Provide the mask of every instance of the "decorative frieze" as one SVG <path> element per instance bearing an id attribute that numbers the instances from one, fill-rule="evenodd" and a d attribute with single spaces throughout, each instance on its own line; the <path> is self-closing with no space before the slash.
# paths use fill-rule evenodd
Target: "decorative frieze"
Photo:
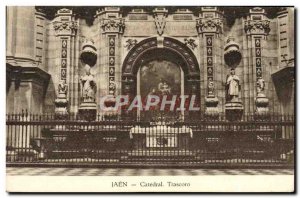
<path id="1" fill-rule="evenodd" d="M 78 23 L 75 21 L 54 21 L 53 24 L 54 30 L 55 30 L 57 35 L 59 36 L 68 35 L 75 35 L 76 32 L 78 28 Z"/>
<path id="2" fill-rule="evenodd" d="M 101 20 L 100 24 L 103 31 L 103 33 L 124 33 L 125 25 L 125 19 L 121 18 L 116 18 L 118 19 L 101 19 Z"/>
<path id="3" fill-rule="evenodd" d="M 207 81 L 209 82 L 214 80 L 213 76 L 214 72 L 213 63 L 213 37 L 211 36 L 207 36 L 206 39 L 206 53 L 207 57 L 206 55 L 207 63 Z"/>
<path id="4" fill-rule="evenodd" d="M 223 23 L 221 19 L 219 18 L 200 18 L 196 20 L 196 27 L 199 34 L 206 33 L 218 33 L 216 34 L 222 33 L 223 25 Z"/>
<path id="5" fill-rule="evenodd" d="M 67 75 L 67 71 L 68 51 L 67 53 L 68 45 L 68 40 L 66 39 L 62 39 L 61 42 L 61 80 L 65 80 L 66 82 Z"/>
<path id="6" fill-rule="evenodd" d="M 261 38 L 255 38 L 255 57 L 256 73 L 256 78 L 258 79 L 262 77 L 262 57 L 261 42 Z"/>
<path id="7" fill-rule="evenodd" d="M 261 34 L 268 35 L 270 31 L 270 21 L 268 20 L 247 20 L 249 21 L 245 21 L 244 28 L 245 32 L 250 35 L 253 34 Z"/>
<path id="8" fill-rule="evenodd" d="M 56 33 L 56 36 L 73 36 L 75 35 L 78 28 L 78 23 L 74 19 L 73 11 L 69 9 L 64 8 L 59 10 L 58 10 L 56 14 L 56 18 L 54 22 L 53 23 L 53 27 Z"/>
<path id="9" fill-rule="evenodd" d="M 265 10 L 261 8 L 257 7 L 256 8 L 250 9 L 250 11 L 249 15 L 244 23 L 244 29 L 246 34 L 249 35 L 263 35 L 267 36 L 269 34 L 270 30 L 270 22 L 265 16 Z"/>

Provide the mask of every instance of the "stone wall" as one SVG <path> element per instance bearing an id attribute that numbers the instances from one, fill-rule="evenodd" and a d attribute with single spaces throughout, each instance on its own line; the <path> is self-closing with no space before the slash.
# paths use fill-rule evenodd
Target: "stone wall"
<path id="1" fill-rule="evenodd" d="M 71 10 L 67 9 L 58 9 L 54 18 L 46 17 L 42 10 L 38 10 L 33 7 L 7 7 L 7 49 L 6 54 L 7 62 L 13 66 L 28 67 L 26 66 L 36 67 L 51 75 L 51 79 L 44 84 L 27 84 L 28 89 L 24 87 L 22 81 L 20 89 L 15 87 L 13 82 L 7 91 L 7 111 L 16 112 L 25 107 L 34 112 L 53 112 L 59 82 L 64 77 L 69 87 L 68 96 L 70 112 L 77 112 L 80 102 L 80 88 L 79 79 L 83 72 L 83 65 L 80 60 L 80 53 L 84 39 L 92 39 L 97 50 L 98 59 L 96 65 L 92 68 L 97 84 L 97 98 L 112 93 L 116 95 L 121 94 L 122 84 L 121 80 L 123 63 L 128 53 L 133 48 L 127 45 L 130 40 L 135 40 L 137 44 L 146 38 L 155 37 L 171 37 L 185 44 L 185 38 L 194 40 L 195 47 L 187 46 L 196 58 L 200 67 L 200 79 L 201 109 L 204 110 L 204 99 L 207 94 L 208 79 L 212 79 L 215 83 L 216 96 L 219 100 L 219 106 L 220 112 L 224 112 L 225 96 L 225 82 L 229 69 L 225 64 L 223 59 L 225 42 L 229 36 L 233 36 L 240 47 L 242 55 L 242 60 L 236 70 L 236 74 L 240 77 L 242 86 L 241 95 L 245 113 L 253 113 L 255 109 L 256 85 L 257 72 L 255 39 L 259 38 L 261 43 L 261 75 L 266 83 L 266 94 L 270 102 L 270 112 L 280 113 L 294 105 L 293 101 L 286 102 L 280 99 L 272 78 L 272 74 L 287 66 L 285 59 L 294 59 L 294 19 L 293 8 L 288 8 L 278 13 L 278 17 L 272 18 L 267 17 L 264 10 L 258 8 L 249 10 L 249 14 L 235 19 L 233 24 L 228 25 L 227 20 L 219 8 L 203 7 L 195 11 L 181 8 L 176 11 L 169 11 L 167 6 L 164 10 L 158 8 L 153 11 L 142 9 L 133 9 L 128 13 L 124 14 L 121 7 L 110 7 L 100 8 L 95 14 L 94 22 L 90 24 Z M 262 16 L 262 20 L 269 21 L 270 32 L 265 29 L 261 29 L 256 32 L 245 32 L 245 21 L 253 20 L 252 16 Z M 65 38 L 67 42 L 66 58 L 62 58 L 62 42 Z M 211 47 L 206 44 L 208 38 L 212 38 L 212 56 L 206 52 Z M 113 36 L 115 53 L 110 55 L 110 40 Z M 116 87 L 113 91 L 109 87 L 112 76 Z M 26 94 L 29 89 L 31 99 L 27 97 L 21 98 L 17 96 Z M 166 26 L 158 31 L 157 21 Z M 62 59 L 66 59 L 66 67 L 62 66 Z M 109 21 L 116 21 L 117 25 L 113 26 Z M 112 26 L 107 29 L 106 22 Z M 110 63 L 112 57 L 115 63 Z M 209 63 L 209 58 L 212 58 L 212 63 Z M 62 75 L 63 69 L 67 74 Z"/>

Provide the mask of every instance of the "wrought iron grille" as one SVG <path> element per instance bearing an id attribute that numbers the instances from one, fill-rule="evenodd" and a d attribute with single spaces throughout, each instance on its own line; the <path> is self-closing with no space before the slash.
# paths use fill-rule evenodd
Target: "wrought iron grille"
<path id="1" fill-rule="evenodd" d="M 88 122 L 78 119 L 77 115 L 71 115 L 63 120 L 49 114 L 30 114 L 26 111 L 19 114 L 8 114 L 6 118 L 6 160 L 9 165 L 24 163 L 29 164 L 87 164 L 140 165 L 154 166 L 173 165 L 203 166 L 218 165 L 249 165 L 253 166 L 258 165 L 276 166 L 281 165 L 294 166 L 294 116 L 284 115 L 272 115 L 267 118 L 260 120 L 253 115 L 244 115 L 241 121 L 231 122 L 227 121 L 223 115 L 213 119 L 208 119 L 203 115 L 199 115 L 196 119 L 190 120 L 173 119 L 168 120 L 125 120 L 120 116 L 106 116 L 98 115 L 96 120 Z"/>

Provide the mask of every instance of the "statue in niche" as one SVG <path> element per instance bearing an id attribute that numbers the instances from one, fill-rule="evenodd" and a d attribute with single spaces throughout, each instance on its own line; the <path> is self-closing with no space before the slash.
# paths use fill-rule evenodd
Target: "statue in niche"
<path id="1" fill-rule="evenodd" d="M 226 95 L 227 101 L 236 101 L 238 99 L 240 90 L 240 80 L 238 76 L 236 75 L 235 74 L 235 70 L 233 69 L 230 70 L 230 75 L 227 76 L 226 85 Z"/>
<path id="2" fill-rule="evenodd" d="M 260 76 L 257 80 L 256 85 L 257 90 L 257 94 L 263 93 L 263 92 L 265 88 L 265 83 L 264 78 L 263 80 Z"/>
<path id="3" fill-rule="evenodd" d="M 92 75 L 90 71 L 91 67 L 87 64 L 86 63 L 84 70 L 85 68 L 85 75 L 83 76 L 81 76 L 80 80 L 83 88 L 82 91 L 82 97 L 84 102 L 95 102 L 96 87 L 96 83 L 94 79 L 94 75 Z"/>
<path id="4" fill-rule="evenodd" d="M 167 83 L 165 80 L 161 79 L 160 78 L 160 83 L 158 85 L 158 89 L 162 94 L 163 95 L 167 95 L 171 93 L 171 88 Z"/>

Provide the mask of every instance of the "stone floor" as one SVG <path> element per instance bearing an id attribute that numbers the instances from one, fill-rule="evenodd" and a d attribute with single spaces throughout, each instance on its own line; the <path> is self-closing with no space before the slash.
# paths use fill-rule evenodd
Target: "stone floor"
<path id="1" fill-rule="evenodd" d="M 185 175 L 189 176 L 198 175 L 294 175 L 294 169 L 150 169 L 143 169 L 135 168 L 137 169 L 123 168 L 55 168 L 25 167 L 6 167 L 6 174 L 10 176 L 73 176 L 151 176 L 164 175 L 168 176 Z"/>

